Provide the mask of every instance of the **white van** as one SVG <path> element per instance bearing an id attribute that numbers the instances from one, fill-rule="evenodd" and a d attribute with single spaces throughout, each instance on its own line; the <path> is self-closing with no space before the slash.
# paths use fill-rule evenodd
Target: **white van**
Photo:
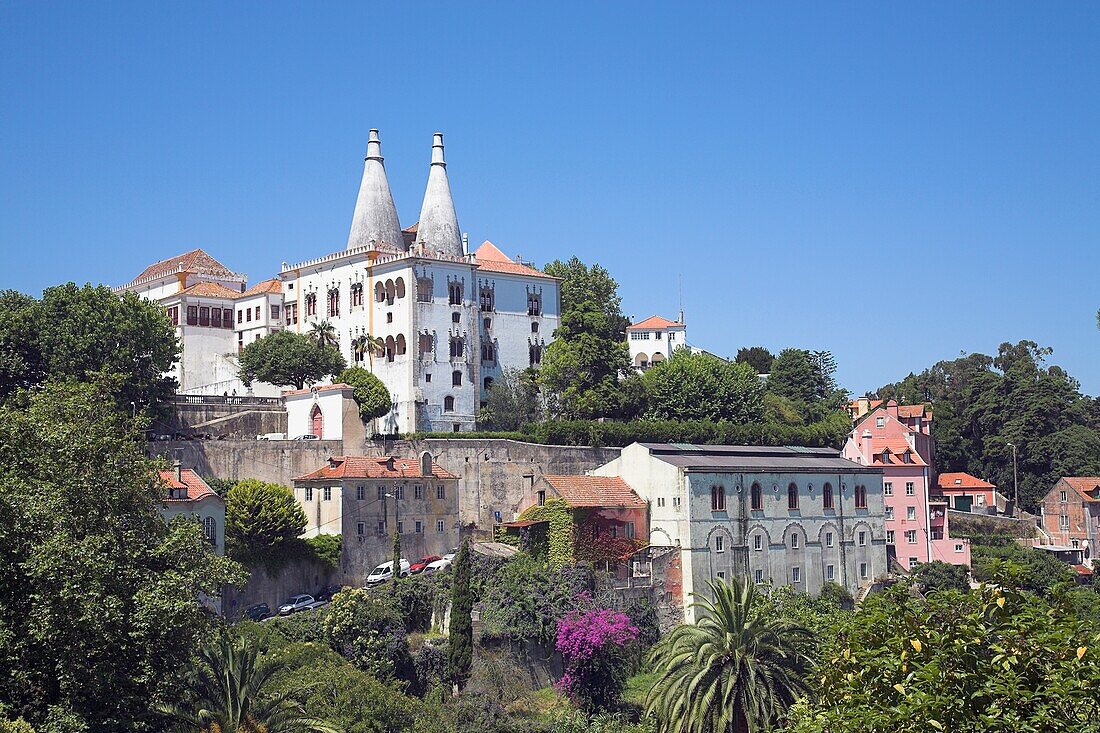
<path id="1" fill-rule="evenodd" d="M 261 434 L 256 436 L 256 440 L 264 441 L 269 440 L 286 440 L 286 434 L 284 433 L 274 432 L 272 433 Z"/>
<path id="2" fill-rule="evenodd" d="M 367 577 L 366 582 L 368 586 L 375 585 L 392 579 L 392 571 L 393 561 L 392 560 L 376 567 Z M 400 577 L 408 577 L 411 564 L 407 559 L 402 558 L 400 561 Z"/>

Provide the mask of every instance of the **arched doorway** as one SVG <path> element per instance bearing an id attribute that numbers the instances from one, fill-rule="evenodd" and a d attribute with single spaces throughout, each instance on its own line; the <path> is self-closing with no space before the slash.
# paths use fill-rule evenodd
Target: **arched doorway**
<path id="1" fill-rule="evenodd" d="M 315 404 L 312 409 L 310 416 L 312 427 L 312 434 L 317 436 L 319 439 L 323 438 L 323 415 L 319 406 Z"/>

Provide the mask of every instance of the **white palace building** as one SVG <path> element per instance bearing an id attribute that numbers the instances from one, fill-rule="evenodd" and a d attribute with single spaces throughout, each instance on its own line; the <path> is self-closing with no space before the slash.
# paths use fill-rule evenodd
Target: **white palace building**
<path id="1" fill-rule="evenodd" d="M 488 240 L 472 253 L 459 226 L 447 176 L 442 133 L 434 135 L 427 186 L 418 222 L 402 230 L 383 164 L 378 130 L 372 130 L 346 249 L 321 257 L 283 266 L 278 278 L 247 288 L 246 277 L 230 271 L 200 249 L 152 265 L 133 281 L 115 290 L 133 292 L 163 304 L 176 326 L 184 352 L 173 373 L 183 394 L 243 394 L 248 390 L 236 377 L 236 355 L 244 345 L 282 328 L 308 334 L 312 324 L 327 321 L 333 326 L 347 363 L 370 369 L 388 386 L 394 406 L 382 422 L 386 432 L 471 431 L 486 389 L 505 367 L 523 369 L 539 363 L 560 319 L 559 281 L 518 260 L 510 259 Z M 273 385 L 252 384 L 253 395 L 278 395 Z M 362 337 L 380 338 L 381 348 L 364 350 Z"/>

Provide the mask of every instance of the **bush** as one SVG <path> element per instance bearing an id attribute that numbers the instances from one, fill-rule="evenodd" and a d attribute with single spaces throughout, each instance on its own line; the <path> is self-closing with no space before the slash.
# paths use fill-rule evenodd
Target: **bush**
<path id="1" fill-rule="evenodd" d="M 628 672 L 624 663 L 625 649 L 638 638 L 639 630 L 626 614 L 606 609 L 593 609 L 569 613 L 557 622 L 556 649 L 562 654 L 565 670 L 556 687 L 569 697 L 573 702 L 586 711 L 608 710 L 617 706 Z"/>
<path id="2" fill-rule="evenodd" d="M 339 568 L 342 555 L 342 540 L 341 535 L 321 534 L 316 536 L 307 538 L 305 541 L 316 558 L 334 568 Z"/>
<path id="3" fill-rule="evenodd" d="M 385 416 L 392 408 L 391 396 L 388 390 L 381 380 L 365 368 L 358 367 L 350 367 L 342 371 L 336 378 L 336 382 L 347 384 L 353 388 L 353 398 L 359 407 L 360 417 L 364 422 Z"/>
<path id="4" fill-rule="evenodd" d="M 360 589 L 353 589 L 336 594 L 323 621 L 325 637 L 331 647 L 359 668 L 383 679 L 398 677 L 411 680 L 415 678 L 405 633 L 405 627 L 397 606 L 393 599 L 383 594 Z"/>
<path id="5" fill-rule="evenodd" d="M 388 583 L 371 591 L 392 596 L 407 632 L 412 633 L 429 631 L 434 613 L 441 605 L 445 605 L 449 589 L 445 585 L 449 580 L 449 574 L 437 573 L 430 575 L 421 573 L 404 579 L 394 587 Z"/>
<path id="6" fill-rule="evenodd" d="M 226 540 L 227 552 L 232 558 L 251 565 L 262 564 L 271 565 L 281 560 L 280 556 L 286 547 L 296 541 L 306 526 L 306 517 L 291 490 L 287 487 L 254 479 L 247 479 L 236 482 L 229 490 L 226 497 Z"/>
<path id="7" fill-rule="evenodd" d="M 275 617 L 259 625 L 271 631 L 276 632 L 287 642 L 326 643 L 325 624 L 330 606 L 323 607 L 286 616 Z"/>
<path id="8" fill-rule="evenodd" d="M 416 652 L 413 657 L 418 687 L 422 695 L 440 686 L 449 686 L 447 678 L 447 641 L 426 642 Z"/>
<path id="9" fill-rule="evenodd" d="M 953 565 L 936 560 L 931 562 L 920 564 L 912 571 L 911 575 L 923 593 L 952 590 L 964 593 L 970 590 L 967 567 L 960 565 Z"/>

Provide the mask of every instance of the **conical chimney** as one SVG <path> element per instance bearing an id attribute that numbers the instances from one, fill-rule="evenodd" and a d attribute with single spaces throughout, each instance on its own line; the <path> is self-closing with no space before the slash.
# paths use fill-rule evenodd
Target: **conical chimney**
<path id="1" fill-rule="evenodd" d="M 404 251 L 405 247 L 401 233 L 397 214 L 384 166 L 378 129 L 373 128 L 370 132 L 363 174 L 354 212 L 347 249 L 363 247 L 393 251 Z"/>
<path id="2" fill-rule="evenodd" d="M 430 170 L 417 230 L 417 242 L 423 242 L 428 252 L 461 258 L 464 254 L 459 226 L 447 175 L 444 155 L 443 134 L 439 132 L 434 134 Z"/>

